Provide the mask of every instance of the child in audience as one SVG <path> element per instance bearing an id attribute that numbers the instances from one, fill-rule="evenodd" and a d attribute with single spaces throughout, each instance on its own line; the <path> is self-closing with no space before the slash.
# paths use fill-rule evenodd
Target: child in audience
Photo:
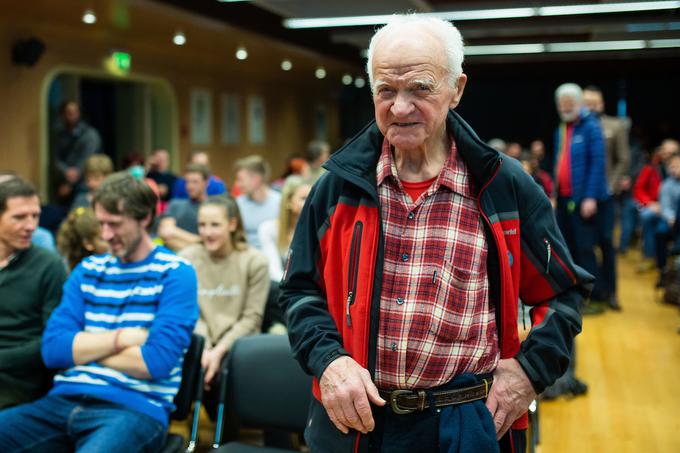
<path id="1" fill-rule="evenodd" d="M 65 260 L 69 270 L 73 269 L 85 258 L 93 254 L 99 254 L 107 252 L 108 246 L 106 242 L 101 239 L 101 233 L 99 224 L 91 208 L 79 207 L 70 212 L 68 216 L 61 225 L 57 237 L 57 245 L 59 252 Z"/>
<path id="2" fill-rule="evenodd" d="M 200 316 L 194 331 L 206 338 L 206 345 L 202 358 L 202 365 L 205 370 L 204 388 L 209 391 L 203 398 L 210 417 L 215 418 L 220 375 L 220 364 L 238 337 L 259 333 L 269 286 L 269 281 L 266 258 L 258 251 L 247 244 L 240 214 L 235 199 L 226 195 L 208 197 L 201 205 L 198 212 L 198 232 L 202 243 L 189 245 L 178 254 L 194 264 L 198 279 L 198 297 Z"/>

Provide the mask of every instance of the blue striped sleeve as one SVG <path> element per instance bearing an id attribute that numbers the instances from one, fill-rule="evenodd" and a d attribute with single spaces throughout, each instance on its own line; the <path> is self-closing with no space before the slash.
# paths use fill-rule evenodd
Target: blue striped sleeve
<path id="1" fill-rule="evenodd" d="M 185 349 L 189 346 L 192 332 L 198 316 L 197 289 L 197 280 L 194 268 L 183 259 L 178 258 L 181 262 L 180 266 L 167 272 L 163 280 L 163 291 L 160 297 L 158 310 L 146 342 L 141 348 L 141 353 L 149 372 L 154 380 L 167 378 L 181 359 Z"/>
<path id="2" fill-rule="evenodd" d="M 43 335 L 41 350 L 43 361 L 48 368 L 68 368 L 74 366 L 73 353 L 73 342 L 76 335 L 84 329 L 84 312 L 83 299 L 80 288 L 82 277 L 82 265 L 78 265 L 71 274 L 64 285 L 62 299 L 60 304 L 50 317 Z"/>

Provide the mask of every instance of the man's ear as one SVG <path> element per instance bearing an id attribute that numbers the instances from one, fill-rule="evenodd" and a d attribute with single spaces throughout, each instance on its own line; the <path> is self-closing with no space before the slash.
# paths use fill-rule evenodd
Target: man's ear
<path id="1" fill-rule="evenodd" d="M 458 105 L 462 97 L 467 80 L 467 74 L 461 73 L 456 82 L 456 86 L 453 91 L 453 95 L 450 104 L 450 108 L 453 109 Z"/>

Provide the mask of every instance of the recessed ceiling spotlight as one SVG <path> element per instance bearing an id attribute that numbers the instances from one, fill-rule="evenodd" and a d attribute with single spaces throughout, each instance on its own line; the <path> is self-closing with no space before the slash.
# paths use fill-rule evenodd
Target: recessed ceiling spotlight
<path id="1" fill-rule="evenodd" d="M 97 19 L 95 14 L 93 10 L 91 9 L 86 9 L 84 13 L 83 12 L 82 21 L 86 24 L 92 24 L 96 23 Z"/>
<path id="2" fill-rule="evenodd" d="M 173 43 L 176 45 L 181 46 L 185 44 L 186 42 L 186 38 L 183 32 L 181 31 L 177 31 L 173 37 Z"/>
<path id="3" fill-rule="evenodd" d="M 281 69 L 284 71 L 290 71 L 292 68 L 292 62 L 290 61 L 291 60 L 285 59 L 281 62 Z"/>
<path id="4" fill-rule="evenodd" d="M 244 60 L 248 58 L 248 53 L 245 47 L 239 47 L 236 52 L 235 55 L 238 60 Z"/>
<path id="5" fill-rule="evenodd" d="M 325 78 L 327 74 L 326 70 L 322 67 L 318 67 L 315 72 L 315 74 L 316 78 L 320 79 L 324 79 Z"/>
<path id="6" fill-rule="evenodd" d="M 357 77 L 354 82 L 355 87 L 360 89 L 364 87 L 365 85 L 365 79 L 361 77 Z"/>
<path id="7" fill-rule="evenodd" d="M 351 75 L 346 73 L 346 74 L 343 75 L 341 80 L 342 80 L 343 85 L 351 85 L 353 81 L 353 79 Z"/>

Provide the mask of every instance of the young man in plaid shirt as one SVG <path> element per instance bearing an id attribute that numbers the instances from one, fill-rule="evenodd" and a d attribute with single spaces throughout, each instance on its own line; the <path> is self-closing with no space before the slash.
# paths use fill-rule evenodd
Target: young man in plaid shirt
<path id="1" fill-rule="evenodd" d="M 481 142 L 472 129 L 452 110 L 460 101 L 467 78 L 462 72 L 463 48 L 460 33 L 448 22 L 411 15 L 394 17 L 371 41 L 367 65 L 377 118 L 325 163 L 326 173 L 314 187 L 299 221 L 283 279 L 281 301 L 286 313 L 293 350 L 304 369 L 315 376 L 306 440 L 313 452 L 383 451 L 388 452 L 460 452 L 523 451 L 526 411 L 533 398 L 566 370 L 574 336 L 582 329 L 578 306 L 592 278 L 574 265 L 554 221 L 550 203 L 541 190 L 513 159 L 505 159 Z M 534 330 L 520 346 L 517 331 L 517 298 L 534 307 Z"/>

